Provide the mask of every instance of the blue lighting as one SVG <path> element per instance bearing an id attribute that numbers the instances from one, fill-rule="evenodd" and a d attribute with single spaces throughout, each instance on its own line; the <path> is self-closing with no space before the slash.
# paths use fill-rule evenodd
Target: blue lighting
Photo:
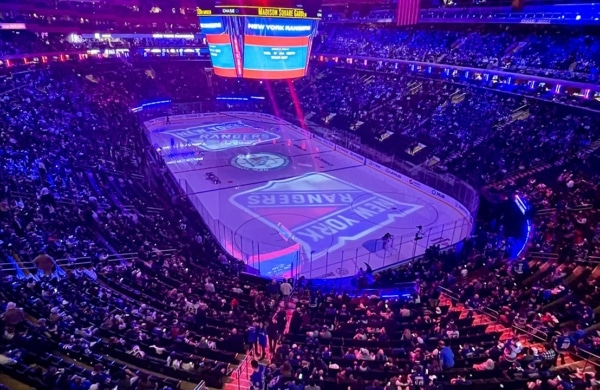
<path id="1" fill-rule="evenodd" d="M 217 95 L 216 100 L 223 101 L 239 101 L 260 100 L 265 100 L 265 96 L 251 96 L 247 97 L 243 96 L 218 96 Z"/>
<path id="2" fill-rule="evenodd" d="M 515 195 L 515 202 L 517 205 L 522 214 L 525 215 L 529 207 L 528 207 L 527 203 L 520 198 L 519 195 Z"/>
<path id="3" fill-rule="evenodd" d="M 169 104 L 172 102 L 169 98 L 168 100 L 161 100 L 152 102 L 144 103 L 137 107 L 131 109 L 131 111 L 135 113 L 139 112 L 148 107 L 149 107 L 162 104 Z"/>
<path id="4" fill-rule="evenodd" d="M 517 253 L 516 258 L 520 257 L 520 256 L 526 248 L 530 238 L 532 227 L 531 220 L 528 218 L 526 218 L 526 229 L 525 239 L 521 248 Z M 519 195 L 515 195 L 514 201 L 517 206 L 523 215 L 525 216 L 527 211 L 529 210 L 529 206 L 527 202 L 520 197 Z"/>
<path id="5" fill-rule="evenodd" d="M 532 228 L 531 223 L 532 222 L 528 219 L 526 220 L 527 226 L 527 230 L 526 237 L 523 244 L 522 248 L 519 251 L 517 255 L 517 258 L 520 257 L 520 256 L 527 246 L 527 245 L 529 241 Z"/>

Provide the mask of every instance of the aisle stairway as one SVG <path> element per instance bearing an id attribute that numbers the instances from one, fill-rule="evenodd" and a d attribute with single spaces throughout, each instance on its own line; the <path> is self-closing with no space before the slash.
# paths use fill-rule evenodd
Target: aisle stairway
<path id="1" fill-rule="evenodd" d="M 253 357 L 243 360 L 240 364 L 232 373 L 229 377 L 229 382 L 224 385 L 224 390 L 249 390 L 251 383 L 249 378 L 252 371 L 251 362 Z M 286 313 L 286 324 L 284 334 L 288 333 L 289 331 L 290 322 L 295 306 L 291 298 Z M 265 365 L 268 360 L 269 362 L 274 351 L 272 351 L 267 347 L 266 354 L 266 359 L 259 362 L 261 365 Z M 281 308 L 285 307 L 284 301 L 282 300 L 278 303 Z"/>
<path id="2" fill-rule="evenodd" d="M 250 390 L 250 380 L 249 378 L 252 371 L 251 363 L 251 359 L 247 359 L 242 362 L 244 364 L 244 368 L 238 367 L 239 369 L 234 370 L 230 377 L 231 381 L 223 386 L 224 390 Z"/>

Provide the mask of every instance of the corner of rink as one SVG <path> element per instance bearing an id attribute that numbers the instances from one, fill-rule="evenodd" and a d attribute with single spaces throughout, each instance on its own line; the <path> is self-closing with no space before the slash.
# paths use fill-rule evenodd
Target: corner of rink
<path id="1" fill-rule="evenodd" d="M 362 268 L 378 269 L 402 262 L 422 254 L 430 245 L 450 246 L 470 236 L 474 221 L 467 208 L 449 195 L 361 155 L 358 151 L 346 149 L 329 140 L 270 115 L 246 112 L 228 112 L 180 115 L 155 119 L 145 122 L 147 134 L 160 157 L 225 250 L 265 276 L 274 277 L 304 276 L 308 278 L 338 278 L 355 274 Z"/>

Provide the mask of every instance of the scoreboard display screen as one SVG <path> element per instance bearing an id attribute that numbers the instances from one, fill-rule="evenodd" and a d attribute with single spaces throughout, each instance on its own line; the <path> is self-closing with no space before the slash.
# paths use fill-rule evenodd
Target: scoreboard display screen
<path id="1" fill-rule="evenodd" d="M 304 0 L 304 6 L 300 8 L 296 1 L 284 0 L 245 0 L 236 5 L 234 0 L 223 0 L 198 9 L 201 31 L 206 35 L 215 74 L 226 77 L 235 77 L 257 79 L 286 79 L 303 77 L 306 73 L 309 55 L 317 30 L 320 11 L 313 0 Z"/>
<path id="2" fill-rule="evenodd" d="M 205 34 L 215 74 L 226 77 L 236 77 L 236 71 L 231 39 L 225 28 L 225 22 L 221 16 L 213 16 L 209 17 L 203 17 L 201 22 L 203 27 L 202 28 Z"/>

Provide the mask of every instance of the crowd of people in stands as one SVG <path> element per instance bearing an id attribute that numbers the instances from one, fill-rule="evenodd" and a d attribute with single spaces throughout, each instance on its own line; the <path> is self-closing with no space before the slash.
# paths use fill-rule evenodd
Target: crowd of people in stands
<path id="1" fill-rule="evenodd" d="M 59 67 L 14 75 L 2 101 L 2 162 L 1 247 L 3 276 L 16 278 L 3 280 L 1 291 L 3 314 L 1 334 L 5 371 L 33 387 L 86 389 L 93 388 L 176 388 L 181 380 L 196 383 L 203 380 L 211 386 L 222 387 L 222 377 L 231 372 L 237 353 L 244 352 L 245 326 L 269 318 L 275 302 L 265 295 L 265 281 L 234 277 L 240 270 L 237 262 L 224 256 L 178 193 L 156 193 L 144 173 L 147 146 L 143 143 L 136 118 L 128 111 L 132 103 L 161 91 L 144 69 L 130 69 L 130 65 L 93 63 L 77 68 Z M 69 356 L 94 368 L 68 362 L 60 356 Z M 159 174 L 154 179 L 160 189 L 166 180 Z M 136 254 L 125 260 L 119 253 Z M 173 207 L 170 194 L 177 202 Z"/>
<path id="2" fill-rule="evenodd" d="M 417 61 L 473 67 L 484 69 L 496 69 L 561 79 L 598 82 L 598 65 L 600 58 L 599 40 L 595 31 L 582 28 L 547 26 L 537 28 L 515 25 L 474 25 L 469 27 L 434 24 L 400 28 L 382 23 L 324 23 L 320 29 L 320 35 L 315 41 L 315 54 L 331 54 Z M 72 50 L 79 47 L 104 46 L 146 47 L 156 45 L 168 47 L 206 46 L 204 39 L 126 39 L 103 42 L 88 40 L 76 44 L 65 43 L 64 36 L 59 34 L 39 35 L 20 31 L 16 32 L 3 32 L 1 55 L 62 50 Z M 131 27 L 116 21 L 87 20 L 75 18 L 59 19 L 38 14 L 26 13 L 4 15 L 4 21 L 21 21 L 39 24 L 69 24 L 93 23 L 99 28 L 118 28 L 124 31 Z M 177 26 L 165 26 L 165 32 Z M 181 31 L 189 33 L 190 28 Z"/>
<path id="3" fill-rule="evenodd" d="M 66 52 L 77 49 L 78 45 L 67 42 L 63 36 L 57 35 L 47 35 L 43 36 L 26 31 L 2 31 L 0 34 L 0 57 L 20 55 L 31 53 L 58 52 Z"/>
<path id="4" fill-rule="evenodd" d="M 477 185 L 494 183 L 494 190 L 521 194 L 536 211 L 527 256 L 508 261 L 503 221 L 484 222 L 459 252 L 431 248 L 424 260 L 372 275 L 378 289 L 409 280 L 415 287 L 408 296 L 389 298 L 369 293 L 353 295 L 339 291 L 316 291 L 305 281 L 296 282 L 297 299 L 291 298 L 292 284 L 265 281 L 239 272 L 243 265 L 223 254 L 192 208 L 152 160 L 153 154 L 130 108 L 141 101 L 167 97 L 182 101 L 211 99 L 220 94 L 236 94 L 248 89 L 265 96 L 265 110 L 295 111 L 289 83 L 216 82 L 190 63 L 135 63 L 92 61 L 21 73 L 2 79 L 0 173 L 5 184 L 0 190 L 0 255 L 2 259 L 0 364 L 3 372 L 30 386 L 60 389 L 166 389 L 204 380 L 208 385 L 220 388 L 248 347 L 255 349 L 250 382 L 272 389 L 396 389 L 470 385 L 499 388 L 597 388 L 595 374 L 556 366 L 599 350 L 596 308 L 600 303 L 598 277 L 590 258 L 599 254 L 600 232 L 597 211 L 599 195 L 595 131 L 599 121 L 595 113 L 570 110 L 555 104 L 400 74 L 379 73 L 314 66 L 308 78 L 292 83 L 305 117 L 338 132 L 358 134 L 358 142 L 399 158 L 425 157 L 414 162 L 452 173 Z M 425 32 L 404 48 L 386 47 L 389 57 L 418 47 L 424 59 L 446 55 Z M 452 46 L 458 33 L 436 31 L 437 40 Z M 463 49 L 471 52 L 486 36 L 472 36 Z M 488 43 L 491 57 L 501 51 L 500 43 Z M 526 174 L 527 169 L 547 163 L 546 169 Z M 501 329 L 483 320 L 491 316 Z M 347 41 L 361 50 L 361 40 Z M 345 33 L 341 26 L 331 36 Z M 389 39 L 385 30 L 378 41 Z"/>
<path id="5" fill-rule="evenodd" d="M 408 60 L 476 67 L 486 69 L 493 68 L 544 76 L 585 81 L 598 81 L 598 66 L 600 62 L 598 40 L 592 31 L 546 26 L 538 29 L 524 28 L 520 26 L 484 25 L 465 28 L 448 25 L 429 25 L 406 28 L 389 27 L 378 24 L 330 24 L 325 27 L 322 33 L 327 37 L 315 51 L 322 53 Z"/>
<path id="6" fill-rule="evenodd" d="M 359 389 L 448 388 L 468 386 L 523 389 L 591 389 L 599 387 L 598 373 L 593 370 L 565 370 L 565 355 L 572 353 L 587 357 L 600 352 L 600 338 L 597 330 L 598 318 L 595 310 L 600 303 L 597 263 L 589 258 L 598 254 L 599 236 L 597 211 L 600 189 L 597 184 L 598 172 L 587 156 L 564 166 L 508 183 L 533 208 L 544 211 L 535 216 L 528 256 L 508 260 L 507 239 L 501 219 L 480 227 L 459 252 L 431 248 L 424 259 L 398 268 L 374 273 L 370 292 L 356 295 L 341 291 L 318 291 L 299 284 L 300 299 L 290 321 L 289 330 L 265 370 L 255 365 L 254 376 L 257 381 L 263 377 L 272 387 L 316 389 L 333 387 Z M 388 287 L 416 280 L 413 291 L 400 298 L 383 297 Z M 497 327 L 479 321 L 482 317 L 495 318 Z M 447 306 L 449 296 L 462 310 Z M 512 327 L 514 334 L 504 333 Z"/>
<path id="7" fill-rule="evenodd" d="M 526 170 L 544 163 L 561 163 L 590 147 L 596 139 L 593 130 L 597 125 L 599 118 L 595 112 L 576 110 L 536 99 L 437 80 L 424 79 L 405 72 L 377 72 L 316 65 L 307 77 L 294 83 L 294 89 L 300 101 L 303 113 L 308 120 L 332 130 L 330 134 L 335 142 L 336 129 L 359 138 L 355 147 L 359 149 L 367 145 L 398 159 L 429 166 L 438 171 L 452 173 L 477 185 L 495 182 L 508 174 Z M 288 86 L 283 83 L 278 96 L 278 104 L 293 110 L 293 103 Z"/>

